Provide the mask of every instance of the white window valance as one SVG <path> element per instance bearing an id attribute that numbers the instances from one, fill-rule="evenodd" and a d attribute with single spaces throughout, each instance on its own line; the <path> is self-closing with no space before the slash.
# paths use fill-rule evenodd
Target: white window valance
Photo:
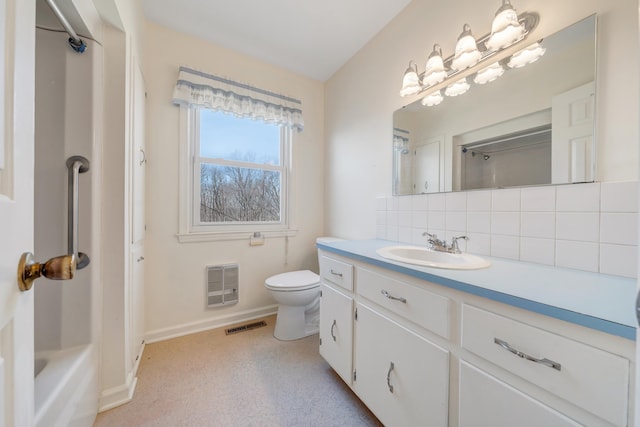
<path id="1" fill-rule="evenodd" d="M 240 83 L 231 80 L 181 66 L 173 95 L 173 103 L 190 107 L 202 107 L 233 114 L 239 117 L 245 117 L 285 126 L 301 131 L 304 126 L 300 100 L 295 99 Z"/>

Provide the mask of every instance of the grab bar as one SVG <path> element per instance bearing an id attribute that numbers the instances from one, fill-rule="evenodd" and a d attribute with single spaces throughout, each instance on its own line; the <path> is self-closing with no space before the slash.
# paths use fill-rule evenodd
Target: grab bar
<path id="1" fill-rule="evenodd" d="M 68 158 L 66 163 L 68 171 L 68 254 L 75 255 L 77 261 L 76 270 L 82 269 L 87 266 L 90 262 L 88 255 L 78 251 L 78 179 L 79 173 L 89 172 L 90 166 L 89 160 L 81 156 L 73 156 Z"/>

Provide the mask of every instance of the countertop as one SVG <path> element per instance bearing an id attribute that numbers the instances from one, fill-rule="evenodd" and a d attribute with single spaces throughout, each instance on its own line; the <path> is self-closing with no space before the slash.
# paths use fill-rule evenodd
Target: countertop
<path id="1" fill-rule="evenodd" d="M 386 259 L 376 253 L 377 249 L 387 246 L 407 244 L 386 240 L 373 239 L 369 240 L 346 240 L 316 243 L 318 248 L 349 258 L 381 267 L 441 285 L 584 326 L 635 341 L 637 325 L 635 315 L 636 283 L 635 279 L 490 257 L 482 256 L 492 262 L 490 267 L 474 270 L 451 270 L 418 266 Z"/>

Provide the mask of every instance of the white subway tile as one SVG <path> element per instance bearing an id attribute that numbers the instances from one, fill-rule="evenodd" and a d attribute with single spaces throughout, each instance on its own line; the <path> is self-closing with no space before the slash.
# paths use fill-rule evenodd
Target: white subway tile
<path id="1" fill-rule="evenodd" d="M 636 246 L 600 244 L 600 272 L 604 274 L 610 274 L 633 278 L 637 278 L 638 250 Z"/>
<path id="2" fill-rule="evenodd" d="M 380 211 L 376 212 L 376 225 L 379 226 L 386 226 L 387 222 L 387 212 L 385 211 Z"/>
<path id="3" fill-rule="evenodd" d="M 445 193 L 437 193 L 435 194 L 428 194 L 428 209 L 431 213 L 431 211 L 446 211 L 446 206 Z"/>
<path id="4" fill-rule="evenodd" d="M 555 264 L 555 239 L 545 239 L 526 237 L 521 238 L 520 255 L 520 261 L 531 262 L 540 264 L 553 265 Z"/>
<path id="5" fill-rule="evenodd" d="M 416 195 L 412 196 L 413 200 L 413 210 L 416 211 L 427 211 L 428 209 L 428 198 L 426 194 L 418 194 L 420 195 Z"/>
<path id="6" fill-rule="evenodd" d="M 401 226 L 402 227 L 398 227 L 398 241 L 409 244 L 412 243 L 412 229 L 411 227 L 407 227 Z"/>
<path id="7" fill-rule="evenodd" d="M 599 268 L 599 243 L 560 240 L 556 240 L 556 266 L 594 272 L 598 272 Z"/>
<path id="8" fill-rule="evenodd" d="M 515 189 L 506 189 L 492 190 L 492 211 L 508 211 L 512 212 L 516 211 L 520 212 L 521 198 L 521 193 L 519 188 Z"/>
<path id="9" fill-rule="evenodd" d="M 427 225 L 428 229 L 432 230 L 433 229 L 446 230 L 446 217 L 445 212 L 441 211 L 437 211 L 433 212 L 430 211 L 428 214 L 428 218 Z"/>
<path id="10" fill-rule="evenodd" d="M 447 212 L 446 217 L 445 230 L 452 230 L 461 231 L 463 234 L 466 233 L 466 212 Z"/>
<path id="11" fill-rule="evenodd" d="M 482 191 L 471 191 L 467 192 L 467 211 L 491 211 L 491 190 L 484 190 Z"/>
<path id="12" fill-rule="evenodd" d="M 561 185 L 556 187 L 557 196 L 556 201 L 556 210 L 559 212 L 599 212 L 600 206 L 600 183 L 590 183 L 588 184 L 577 184 Z"/>
<path id="13" fill-rule="evenodd" d="M 398 226 L 403 227 L 411 227 L 413 219 L 411 211 L 400 211 L 398 214 Z"/>
<path id="14" fill-rule="evenodd" d="M 391 211 L 387 212 L 387 224 L 388 226 L 397 227 L 399 224 L 399 213 L 396 211 Z"/>
<path id="15" fill-rule="evenodd" d="M 556 208 L 556 186 L 545 186 L 543 187 L 529 187 L 521 189 L 521 209 L 524 213 L 526 211 L 535 212 L 553 212 Z"/>
<path id="16" fill-rule="evenodd" d="M 492 234 L 491 237 L 491 256 L 517 260 L 519 259 L 520 242 L 520 238 L 516 236 L 508 236 Z"/>
<path id="17" fill-rule="evenodd" d="M 467 207 L 467 196 L 465 192 L 449 192 L 451 193 L 446 193 L 445 198 L 446 210 L 447 212 L 454 211 L 466 211 Z"/>
<path id="18" fill-rule="evenodd" d="M 600 232 L 600 242 L 605 243 L 629 245 L 637 245 L 638 223 L 638 217 L 636 213 L 601 213 Z"/>
<path id="19" fill-rule="evenodd" d="M 390 211 L 398 211 L 399 203 L 399 197 L 395 196 L 387 198 L 387 210 Z"/>
<path id="20" fill-rule="evenodd" d="M 415 211 L 415 209 L 412 213 L 412 225 L 414 228 L 417 227 L 426 229 L 427 227 L 428 222 L 427 224 L 428 215 L 426 211 Z"/>
<path id="21" fill-rule="evenodd" d="M 516 236 L 520 235 L 520 212 L 492 212 L 491 217 L 491 233 L 496 234 Z"/>
<path id="22" fill-rule="evenodd" d="M 427 240 L 426 236 L 423 235 L 423 233 L 428 232 L 426 228 L 425 228 L 416 227 L 412 228 L 412 239 L 411 243 L 415 245 L 426 245 Z"/>
<path id="23" fill-rule="evenodd" d="M 541 238 L 554 239 L 556 235 L 555 227 L 556 215 L 554 212 L 522 212 L 521 236 Z"/>
<path id="24" fill-rule="evenodd" d="M 466 242 L 467 252 L 474 254 L 491 256 L 491 237 L 489 234 L 477 233 L 468 233 L 469 240 Z"/>
<path id="25" fill-rule="evenodd" d="M 397 198 L 399 199 L 398 206 L 398 210 L 401 211 L 411 211 L 412 209 L 412 197 L 410 196 L 401 196 Z"/>
<path id="26" fill-rule="evenodd" d="M 387 209 L 387 198 L 385 197 L 377 197 L 376 200 L 376 210 L 379 211 L 386 211 Z"/>
<path id="27" fill-rule="evenodd" d="M 601 183 L 601 210 L 604 212 L 638 212 L 638 184 L 635 180 L 629 182 L 617 182 Z"/>
<path id="28" fill-rule="evenodd" d="M 386 238 L 387 240 L 398 241 L 398 236 L 399 231 L 397 226 L 389 226 L 388 224 L 386 232 Z"/>
<path id="29" fill-rule="evenodd" d="M 387 238 L 386 230 L 386 226 L 377 226 L 376 229 L 376 238 L 379 239 L 386 240 Z"/>
<path id="30" fill-rule="evenodd" d="M 556 215 L 556 238 L 562 240 L 568 240 L 588 242 L 599 242 L 599 213 L 584 213 L 558 212 Z"/>
<path id="31" fill-rule="evenodd" d="M 467 212 L 467 228 L 468 232 L 483 233 L 489 234 L 491 231 L 491 213 L 487 212 Z"/>

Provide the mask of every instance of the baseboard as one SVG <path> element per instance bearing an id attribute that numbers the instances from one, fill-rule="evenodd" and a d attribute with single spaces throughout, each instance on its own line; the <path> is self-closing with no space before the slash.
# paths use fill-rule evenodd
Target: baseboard
<path id="1" fill-rule="evenodd" d="M 145 343 L 148 344 L 190 334 L 218 328 L 234 324 L 248 321 L 267 316 L 272 315 L 277 313 L 278 306 L 276 304 L 256 309 L 248 310 L 227 315 L 215 317 L 196 322 L 188 323 L 168 328 L 159 329 L 150 331 L 145 334 Z"/>
<path id="2" fill-rule="evenodd" d="M 122 405 L 131 401 L 137 384 L 137 377 L 130 375 L 127 380 L 127 383 L 119 386 L 113 387 L 102 392 L 100 398 L 98 412 L 102 412 L 116 407 Z"/>

